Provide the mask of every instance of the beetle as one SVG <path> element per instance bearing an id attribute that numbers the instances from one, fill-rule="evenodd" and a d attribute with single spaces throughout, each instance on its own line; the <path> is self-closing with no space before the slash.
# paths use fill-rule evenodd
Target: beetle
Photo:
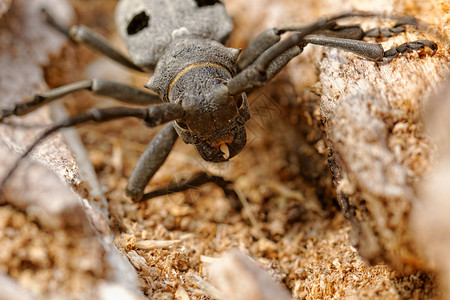
<path id="1" fill-rule="evenodd" d="M 244 51 L 223 45 L 232 29 L 232 22 L 222 2 L 218 0 L 120 0 L 116 6 L 115 19 L 117 30 L 127 46 L 131 59 L 113 48 L 106 39 L 84 26 L 65 27 L 43 9 L 43 14 L 49 24 L 72 40 L 86 45 L 119 63 L 134 70 L 153 74 L 145 86 L 150 92 L 119 83 L 98 79 L 85 80 L 66 85 L 34 96 L 32 100 L 1 111 L 0 122 L 12 115 L 21 116 L 65 95 L 81 90 L 89 90 L 94 94 L 108 96 L 124 103 L 146 105 L 146 107 L 118 107 L 98 109 L 63 120 L 47 130 L 21 156 L 26 157 L 45 137 L 62 128 L 82 124 L 89 121 L 102 122 L 125 117 L 141 118 L 149 127 L 166 124 L 150 143 L 140 158 L 130 178 L 125 193 L 135 201 L 143 201 L 158 195 L 179 191 L 211 181 L 220 186 L 229 197 L 235 196 L 230 182 L 220 177 L 202 173 L 167 188 L 144 194 L 144 189 L 155 173 L 165 161 L 178 137 L 188 144 L 194 145 L 201 157 L 207 162 L 224 162 L 239 154 L 246 145 L 245 123 L 249 120 L 250 114 L 247 94 L 264 85 L 278 73 L 290 60 L 299 55 L 308 44 L 313 44 L 344 49 L 378 63 L 387 63 L 400 54 L 429 47 L 435 53 L 437 49 L 436 43 L 426 40 L 408 42 L 385 51 L 381 45 L 362 41 L 366 37 L 388 37 L 405 32 L 405 25 L 418 25 L 414 18 L 397 18 L 397 22 L 392 28 L 375 28 L 365 31 L 358 25 L 338 25 L 337 20 L 355 17 L 388 17 L 381 14 L 358 12 L 345 13 L 328 18 L 323 17 L 312 23 L 281 26 L 264 31 L 252 40 Z M 19 163 L 20 158 L 2 182 L 2 187 Z M 291 33 L 287 38 L 281 38 L 284 33 Z"/>

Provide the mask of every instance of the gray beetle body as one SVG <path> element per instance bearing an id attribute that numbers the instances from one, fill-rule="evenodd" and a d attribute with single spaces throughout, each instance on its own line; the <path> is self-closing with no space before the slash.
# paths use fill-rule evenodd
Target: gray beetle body
<path id="1" fill-rule="evenodd" d="M 194 144 L 204 160 L 217 162 L 224 161 L 238 154 L 244 147 L 246 142 L 245 123 L 249 118 L 249 110 L 245 93 L 238 96 L 230 96 L 223 88 L 224 83 L 236 75 L 236 64 L 240 50 L 226 47 L 219 42 L 224 42 L 232 29 L 232 23 L 222 3 L 218 1 L 203 2 L 190 0 L 120 0 L 116 9 L 116 23 L 120 34 L 127 45 L 133 62 L 144 69 L 155 69 L 154 74 L 146 86 L 158 94 L 163 101 L 182 105 L 186 112 L 183 118 L 174 122 L 174 128 L 185 143 Z M 226 144 L 229 154 L 225 157 L 219 146 Z"/>
<path id="2" fill-rule="evenodd" d="M 120 35 L 125 42 L 129 51 L 131 58 L 135 64 L 144 68 L 152 70 L 171 44 L 179 31 L 187 31 L 192 35 L 200 38 L 213 40 L 224 43 L 233 28 L 232 23 L 223 4 L 218 1 L 170 0 L 120 0 L 116 6 L 115 17 L 116 26 Z"/>
<path id="3" fill-rule="evenodd" d="M 143 201 L 154 197 L 188 189 L 211 181 L 220 186 L 229 199 L 237 197 L 230 181 L 201 172 L 186 180 L 149 193 L 144 193 L 146 186 L 165 161 L 179 136 L 186 143 L 194 145 L 204 160 L 212 162 L 223 162 L 237 155 L 246 145 L 246 133 L 244 125 L 250 116 L 246 94 L 263 86 L 269 81 L 293 58 L 300 54 L 308 44 L 313 44 L 344 49 L 379 63 L 387 63 L 399 55 L 428 48 L 436 52 L 437 44 L 427 39 L 404 43 L 385 51 L 381 45 L 362 41 L 366 37 L 377 38 L 388 37 L 403 33 L 406 25 L 418 25 L 414 18 L 399 18 L 394 27 L 363 30 L 359 24 L 341 26 L 335 21 L 355 17 L 377 17 L 385 15 L 359 12 L 346 13 L 330 18 L 321 18 L 310 24 L 293 24 L 267 29 L 254 38 L 243 52 L 222 45 L 232 30 L 231 20 L 220 0 L 119 0 L 115 15 L 117 29 L 128 47 L 131 60 L 111 45 L 101 36 L 84 26 L 65 27 L 44 11 L 48 23 L 72 40 L 86 45 L 128 68 L 153 74 L 146 86 L 152 93 L 119 83 L 100 79 L 82 80 L 35 95 L 31 101 L 17 104 L 12 108 L 1 108 L 0 113 L 0 122 L 10 116 L 21 116 L 63 96 L 81 90 L 88 90 L 97 95 L 107 96 L 128 104 L 138 104 L 138 108 L 126 106 L 97 109 L 65 119 L 45 131 L 25 152 L 22 157 L 26 156 L 46 137 L 59 129 L 89 122 L 103 122 L 126 117 L 139 118 L 151 127 L 166 123 L 165 127 L 155 136 L 141 156 L 128 182 L 126 193 L 135 201 Z M 0 184 L 0 191 L 19 163 L 20 158 Z M 288 37 L 280 39 L 285 32 L 291 33 Z M 235 201 L 233 207 L 240 207 L 240 202 Z"/>

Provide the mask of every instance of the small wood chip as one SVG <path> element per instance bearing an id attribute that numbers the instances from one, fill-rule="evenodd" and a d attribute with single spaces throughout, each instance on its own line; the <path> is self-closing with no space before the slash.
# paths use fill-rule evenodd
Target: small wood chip
<path id="1" fill-rule="evenodd" d="M 147 262 L 144 257 L 140 256 L 136 251 L 133 250 L 126 253 L 126 254 L 130 261 L 136 269 L 141 270 L 148 269 Z"/>
<path id="2" fill-rule="evenodd" d="M 177 290 L 175 294 L 175 299 L 180 300 L 190 300 L 190 298 L 188 294 L 184 288 L 180 285 Z"/>
<path id="3" fill-rule="evenodd" d="M 181 243 L 181 240 L 143 240 L 145 241 L 140 241 L 136 243 L 136 247 L 141 250 L 147 250 L 158 249 L 169 248 L 173 246 L 177 245 Z"/>

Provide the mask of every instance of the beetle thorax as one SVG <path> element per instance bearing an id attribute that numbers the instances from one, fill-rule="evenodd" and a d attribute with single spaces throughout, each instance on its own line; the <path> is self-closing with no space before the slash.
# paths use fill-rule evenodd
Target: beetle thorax
<path id="1" fill-rule="evenodd" d="M 150 80 L 147 86 L 159 94 L 163 101 L 180 104 L 186 112 L 184 117 L 174 123 L 175 128 L 185 143 L 190 143 L 195 145 L 204 159 L 210 161 L 222 161 L 228 159 L 218 148 L 223 145 L 227 146 L 231 157 L 240 152 L 245 144 L 245 134 L 244 123 L 249 119 L 248 104 L 245 94 L 236 96 L 228 95 L 227 81 L 235 75 L 235 66 L 239 50 L 228 48 L 219 43 L 210 40 L 192 39 L 187 39 L 174 44 L 158 63 L 154 75 Z"/>

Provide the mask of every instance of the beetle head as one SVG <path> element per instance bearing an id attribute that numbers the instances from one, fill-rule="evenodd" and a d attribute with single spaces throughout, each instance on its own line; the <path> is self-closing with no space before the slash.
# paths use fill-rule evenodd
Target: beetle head
<path id="1" fill-rule="evenodd" d="M 246 133 L 244 125 L 250 116 L 247 98 L 245 94 L 234 96 L 229 95 L 225 79 L 212 78 L 206 81 L 202 88 L 201 92 L 196 93 L 195 89 L 191 91 L 186 91 L 179 97 L 178 101 L 182 106 L 186 112 L 184 117 L 174 122 L 176 130 L 185 143 L 195 144 L 194 145 L 204 160 L 212 162 L 221 162 L 226 161 L 238 154 L 244 147 L 246 143 Z"/>

